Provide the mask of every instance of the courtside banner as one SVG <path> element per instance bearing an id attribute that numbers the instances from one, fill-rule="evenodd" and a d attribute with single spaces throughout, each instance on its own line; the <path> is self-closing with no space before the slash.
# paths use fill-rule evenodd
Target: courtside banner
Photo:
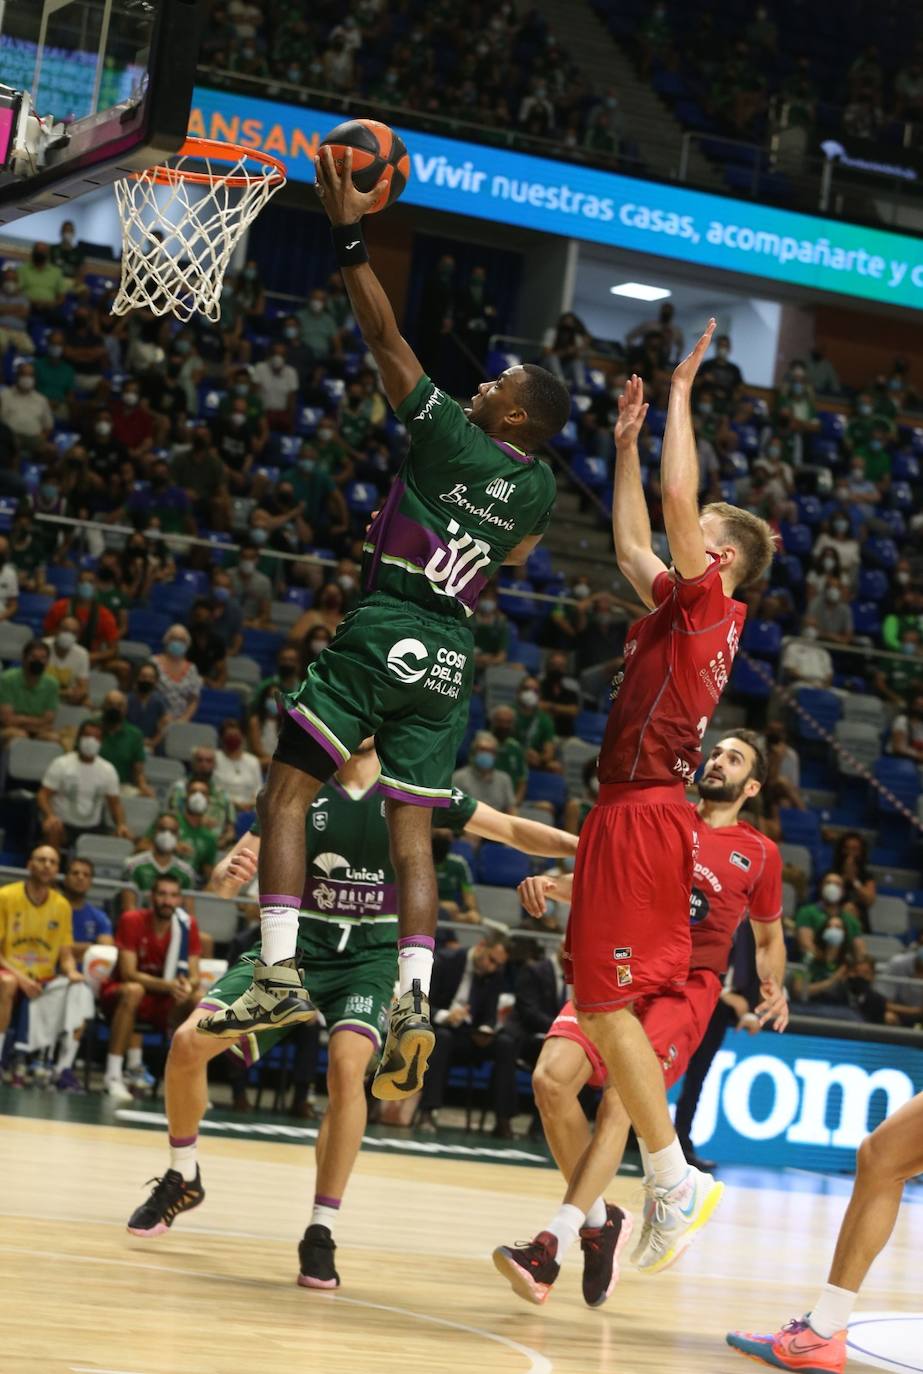
<path id="1" fill-rule="evenodd" d="M 412 175 L 402 199 L 407 203 L 726 270 L 912 308 L 923 308 L 923 239 L 855 225 L 476 144 L 394 126 L 411 151 Z M 188 131 L 193 135 L 236 142 L 281 157 L 294 181 L 314 181 L 313 161 L 319 141 L 339 120 L 335 113 L 252 98 L 241 94 L 196 88 Z"/>
<path id="2" fill-rule="evenodd" d="M 923 1089 L 923 1050 L 900 1044 L 763 1032 L 755 1036 L 729 1030 L 705 1082 L 691 1135 L 699 1155 L 724 1163 L 763 1164 L 825 1171 L 854 1170 L 856 1151 L 864 1136 Z M 670 1095 L 674 1101 L 680 1088 L 679 1084 Z"/>

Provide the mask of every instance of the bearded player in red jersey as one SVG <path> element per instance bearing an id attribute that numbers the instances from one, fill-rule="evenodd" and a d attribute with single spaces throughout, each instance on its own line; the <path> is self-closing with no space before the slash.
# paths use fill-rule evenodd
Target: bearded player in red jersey
<path id="1" fill-rule="evenodd" d="M 635 1011 L 658 1058 L 668 1089 L 682 1077 L 703 1036 L 721 993 L 736 928 L 748 914 L 754 931 L 762 1000 L 756 1014 L 779 1031 L 787 1025 L 788 1009 L 783 986 L 786 957 L 782 925 L 782 863 L 777 845 L 738 817 L 743 805 L 760 791 L 767 773 L 766 756 L 758 736 L 745 729 L 720 741 L 711 752 L 698 786 L 701 799 L 694 810 L 700 824 L 690 912 L 692 952 L 689 978 L 682 988 L 672 987 L 636 1002 Z M 606 1301 L 619 1277 L 619 1257 L 631 1236 L 632 1220 L 622 1208 L 604 1202 L 603 1193 L 620 1164 L 628 1135 L 628 1118 L 597 1051 L 579 1025 L 571 1003 L 567 1003 L 548 1032 L 533 1078 L 535 1093 L 553 1155 L 569 1185 L 557 1222 L 571 1220 L 569 1233 L 559 1226 L 553 1260 L 546 1256 L 551 1233 L 541 1233 L 528 1245 L 495 1249 L 494 1262 L 520 1296 L 533 1303 L 545 1302 L 567 1249 L 579 1236 L 584 1259 L 583 1296 L 591 1307 Z M 534 916 L 542 915 L 547 897 L 570 900 L 572 879 L 537 876 L 519 885 L 524 906 Z M 586 1084 L 605 1089 L 592 1137 L 577 1096 Z M 645 1190 L 649 1196 L 654 1188 L 649 1162 L 645 1157 Z M 646 1255 L 649 1241 L 643 1232 L 636 1251 Z M 666 1261 L 648 1265 L 647 1273 L 667 1266 Z"/>
<path id="2" fill-rule="evenodd" d="M 581 1026 L 595 1045 L 649 1159 L 653 1181 L 645 1217 L 646 1249 L 633 1258 L 642 1271 L 663 1268 L 710 1216 L 723 1190 L 710 1176 L 688 1166 L 669 1114 L 661 1065 L 632 1007 L 638 1000 L 685 983 L 691 958 L 689 917 L 697 822 L 683 791 L 699 765 L 702 738 L 729 676 L 745 617 L 745 606 L 731 597 L 736 588 L 758 580 L 769 566 L 774 548 L 770 526 L 748 512 L 723 503 L 698 508 L 699 465 L 691 414 L 692 385 L 717 324 L 713 319 L 691 353 L 674 371 L 661 456 L 662 511 L 673 561 L 670 571 L 653 551 L 650 523 L 642 486 L 637 438 L 647 413 L 641 380 L 633 376 L 619 404 L 612 528 L 619 567 L 652 613 L 631 626 L 625 648 L 625 669 L 613 703 L 599 761 L 600 795 L 580 834 L 567 942 L 574 969 L 574 1000 Z"/>

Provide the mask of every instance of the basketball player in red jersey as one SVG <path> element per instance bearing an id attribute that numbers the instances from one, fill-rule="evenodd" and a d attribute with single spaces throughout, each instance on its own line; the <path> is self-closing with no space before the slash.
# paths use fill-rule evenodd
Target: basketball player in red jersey
<path id="1" fill-rule="evenodd" d="M 756 1014 L 779 1031 L 788 1023 L 788 1009 L 783 986 L 786 957 L 782 925 L 782 860 L 776 845 L 738 817 L 743 805 L 760 791 L 767 773 L 766 757 L 758 736 L 746 729 L 720 741 L 712 751 L 698 785 L 701 800 L 693 810 L 700 824 L 690 912 L 692 955 L 688 982 L 641 999 L 634 1008 L 661 1064 L 667 1089 L 681 1078 L 706 1029 L 721 992 L 735 931 L 747 914 L 755 935 L 762 1001 Z M 602 1305 L 619 1277 L 619 1257 L 631 1235 L 632 1219 L 622 1208 L 604 1202 L 602 1194 L 622 1161 L 629 1120 L 594 1045 L 579 1026 L 572 1004 L 567 1002 L 548 1033 L 534 1073 L 535 1094 L 555 1160 L 569 1184 L 564 1203 L 552 1223 L 558 1232 L 540 1232 L 530 1245 L 495 1249 L 494 1262 L 519 1295 L 534 1303 L 545 1302 L 568 1246 L 579 1237 L 584 1258 L 583 1295 L 590 1307 Z M 572 879 L 539 876 L 525 880 L 519 889 L 526 909 L 534 916 L 542 915 L 547 897 L 570 900 Z M 586 1084 L 605 1089 L 592 1137 L 577 1096 Z M 649 1264 L 645 1272 L 655 1272 L 679 1256 L 676 1248 L 670 1258 Z M 649 1164 L 645 1157 L 645 1188 L 649 1197 L 654 1187 Z M 636 1251 L 646 1255 L 649 1241 L 643 1232 Z M 546 1256 L 551 1236 L 557 1241 L 553 1260 Z"/>
<path id="2" fill-rule="evenodd" d="M 745 606 L 732 598 L 734 589 L 760 579 L 771 561 L 774 545 L 770 526 L 748 512 L 724 503 L 698 508 L 699 465 L 691 414 L 691 388 L 717 324 L 713 318 L 692 352 L 674 371 L 661 456 L 663 518 L 674 564 L 669 570 L 653 551 L 636 440 L 647 412 L 640 379 L 633 377 L 618 405 L 613 528 L 618 565 L 652 613 L 631 626 L 625 648 L 625 669 L 615 695 L 599 760 L 600 795 L 584 826 L 577 853 L 568 940 L 574 973 L 574 998 L 580 1024 L 595 1045 L 650 1160 L 652 1178 L 646 1251 L 634 1257 L 639 1269 L 663 1268 L 710 1216 L 723 1190 L 710 1176 L 688 1166 L 669 1115 L 661 1065 L 632 1007 L 639 999 L 685 983 L 690 961 L 689 915 L 697 823 L 683 790 L 700 763 L 700 742 L 729 677 L 745 616 Z"/>

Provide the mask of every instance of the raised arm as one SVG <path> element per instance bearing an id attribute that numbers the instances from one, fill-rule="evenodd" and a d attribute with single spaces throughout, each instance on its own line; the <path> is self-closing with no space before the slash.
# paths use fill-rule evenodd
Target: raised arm
<path id="1" fill-rule="evenodd" d="M 699 504 L 698 499 L 700 471 L 691 410 L 692 387 L 698 370 L 711 342 L 717 322 L 713 317 L 692 351 L 674 370 L 669 399 L 667 421 L 661 450 L 661 490 L 665 526 L 674 565 L 682 578 L 689 580 L 700 577 L 711 564 L 699 522 Z"/>
<path id="2" fill-rule="evenodd" d="M 612 514 L 612 528 L 618 567 L 648 608 L 654 605 L 652 586 L 657 575 L 667 569 L 653 551 L 649 515 L 641 477 L 637 439 L 649 408 L 643 398 L 643 384 L 640 378 L 633 374 L 619 400 L 619 417 L 614 429 L 616 459 Z"/>
<path id="3" fill-rule="evenodd" d="M 506 844 L 524 853 L 542 857 L 561 858 L 575 856 L 577 848 L 577 837 L 566 832 L 541 823 L 504 814 L 479 801 L 464 831 L 488 840 Z"/>
<path id="4" fill-rule="evenodd" d="M 360 262 L 354 266 L 340 266 L 356 322 L 379 368 L 382 387 L 393 409 L 399 406 L 409 395 L 423 374 L 423 369 L 410 346 L 400 333 L 393 310 L 386 294 L 368 262 Z M 352 183 L 352 151 L 346 150 L 342 171 L 338 173 L 331 149 L 323 146 L 315 162 L 317 192 L 333 227 L 356 227 L 356 241 L 361 242 L 360 220 L 387 188 L 382 182 L 370 193 L 359 192 Z"/>

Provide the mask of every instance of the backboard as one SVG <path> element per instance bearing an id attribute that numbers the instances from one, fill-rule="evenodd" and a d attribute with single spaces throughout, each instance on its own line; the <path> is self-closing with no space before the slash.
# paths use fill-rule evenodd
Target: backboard
<path id="1" fill-rule="evenodd" d="M 48 209 L 159 162 L 177 152 L 186 137 L 199 45 L 210 0 L 0 0 L 0 225 L 37 210 Z"/>

